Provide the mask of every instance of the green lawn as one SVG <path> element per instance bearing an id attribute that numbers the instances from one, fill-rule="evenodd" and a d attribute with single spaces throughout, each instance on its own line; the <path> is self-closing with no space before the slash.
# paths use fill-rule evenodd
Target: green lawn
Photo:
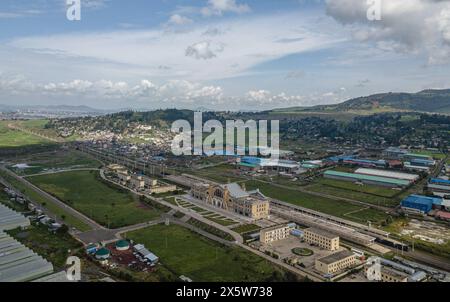
<path id="1" fill-rule="evenodd" d="M 9 147 L 18 147 L 30 145 L 38 145 L 48 143 L 48 141 L 42 138 L 32 135 L 24 133 L 20 131 L 12 130 L 7 127 L 9 121 L 0 121 L 0 148 Z"/>
<path id="2" fill-rule="evenodd" d="M 333 215 L 338 217 L 345 218 L 361 223 L 368 216 L 364 213 L 360 214 L 360 212 L 355 213 L 350 216 L 345 215 L 348 213 L 356 211 L 363 208 L 363 206 L 355 205 L 344 201 L 321 197 L 298 191 L 279 187 L 269 184 L 256 181 L 249 181 L 245 183 L 248 190 L 260 189 L 262 193 L 269 197 L 277 199 L 296 205 L 307 208 L 327 214 Z M 381 211 L 373 210 L 373 214 L 378 214 L 371 221 L 374 223 L 380 223 L 389 216 Z"/>
<path id="3" fill-rule="evenodd" d="M 101 163 L 85 154 L 78 151 L 68 150 L 57 150 L 55 151 L 42 153 L 34 155 L 30 155 L 24 156 L 15 160 L 15 163 L 27 163 L 31 168 L 23 169 L 19 169 L 10 167 L 11 170 L 20 175 L 29 175 L 41 173 L 51 169 L 64 169 L 87 168 L 97 168 L 101 166 Z"/>
<path id="4" fill-rule="evenodd" d="M 150 250 L 159 256 L 162 264 L 177 275 L 184 275 L 198 282 L 262 281 L 277 281 L 286 280 L 286 273 L 266 260 L 258 256 L 239 248 L 225 247 L 177 225 L 159 225 L 126 234 L 128 238 L 134 240 L 134 242 L 143 244 Z"/>
<path id="5" fill-rule="evenodd" d="M 313 184 L 310 185 L 304 188 L 313 192 L 323 193 L 334 196 L 357 200 L 377 205 L 388 206 L 397 206 L 398 202 L 394 195 L 400 195 L 400 192 L 395 190 L 386 188 L 369 185 L 360 186 L 350 182 L 321 178 Z"/>
<path id="6" fill-rule="evenodd" d="M 91 229 L 90 226 L 81 221 L 77 217 L 73 216 L 47 198 L 43 196 L 37 192 L 29 188 L 25 185 L 9 175 L 2 171 L 0 171 L 0 176 L 2 177 L 16 189 L 29 198 L 35 202 L 38 203 L 51 212 L 57 217 L 63 219 L 65 223 L 81 231 L 88 231 Z"/>
<path id="7" fill-rule="evenodd" d="M 246 224 L 242 225 L 232 229 L 234 231 L 240 234 L 242 234 L 259 231 L 261 229 L 259 226 L 252 224 Z"/>
<path id="8" fill-rule="evenodd" d="M 101 180 L 98 172 L 94 171 L 74 171 L 47 175 L 35 176 L 28 178 L 34 184 L 51 194 L 103 225 L 112 228 L 116 228 L 135 224 L 152 220 L 160 216 L 162 212 L 158 209 L 141 204 L 136 196 L 126 190 L 107 184 Z"/>
<path id="9" fill-rule="evenodd" d="M 192 170 L 185 172 L 193 175 L 204 178 L 220 183 L 236 182 L 245 179 L 236 174 L 236 170 L 233 166 L 226 164 L 216 166 L 198 170 Z"/>
<path id="10" fill-rule="evenodd" d="M 435 151 L 423 150 L 412 150 L 411 153 L 419 154 L 423 155 L 427 155 L 432 157 L 437 160 L 445 159 L 446 155 L 440 152 Z"/>

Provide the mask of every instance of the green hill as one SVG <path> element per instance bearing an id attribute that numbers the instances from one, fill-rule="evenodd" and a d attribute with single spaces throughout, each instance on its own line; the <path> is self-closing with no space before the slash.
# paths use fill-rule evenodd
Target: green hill
<path id="1" fill-rule="evenodd" d="M 275 110 L 275 112 L 355 112 L 362 111 L 375 112 L 398 111 L 416 111 L 423 112 L 446 113 L 450 113 L 450 89 L 444 90 L 426 90 L 416 93 L 384 93 L 352 99 L 342 103 L 333 105 L 323 105 L 306 108 L 302 107 Z"/>

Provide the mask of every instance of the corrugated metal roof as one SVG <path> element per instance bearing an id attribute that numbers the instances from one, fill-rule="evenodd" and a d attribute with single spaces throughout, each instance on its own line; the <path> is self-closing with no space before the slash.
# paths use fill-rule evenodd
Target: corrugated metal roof
<path id="1" fill-rule="evenodd" d="M 348 173 L 336 171 L 326 171 L 324 174 L 327 176 L 335 176 L 340 177 L 349 178 L 362 181 L 364 180 L 377 182 L 391 184 L 396 185 L 405 186 L 409 185 L 409 182 L 405 180 L 395 179 L 390 178 L 382 177 L 367 175 L 351 173 Z"/>
<path id="2" fill-rule="evenodd" d="M 5 230 L 11 230 L 20 227 L 26 227 L 30 225 L 30 221 L 22 215 L 5 206 L 1 204 L 0 205 L 0 231 Z"/>
<path id="3" fill-rule="evenodd" d="M 436 178 L 432 178 L 431 180 L 430 178 L 430 183 L 441 184 L 446 185 L 450 185 L 450 180 L 440 179 Z"/>
<path id="4" fill-rule="evenodd" d="M 53 265 L 5 233 L 0 231 L 0 282 L 23 282 L 32 280 L 44 276 L 53 272 Z"/>
<path id="5" fill-rule="evenodd" d="M 231 183 L 231 184 L 222 185 L 220 186 L 224 189 L 228 189 L 230 193 L 231 196 L 235 198 L 242 198 L 247 197 L 250 195 L 245 191 L 243 190 L 239 184 L 235 183 Z"/>
<path id="6" fill-rule="evenodd" d="M 355 171 L 356 174 L 360 174 L 377 176 L 390 178 L 407 180 L 412 181 L 416 181 L 419 177 L 419 175 L 415 174 L 404 173 L 393 171 L 374 169 L 360 168 Z"/>

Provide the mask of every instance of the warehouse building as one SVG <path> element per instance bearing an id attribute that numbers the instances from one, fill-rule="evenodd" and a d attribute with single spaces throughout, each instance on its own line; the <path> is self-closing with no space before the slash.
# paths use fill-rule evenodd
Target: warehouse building
<path id="1" fill-rule="evenodd" d="M 10 230 L 21 227 L 21 228 L 25 228 L 29 226 L 30 226 L 30 221 L 21 214 L 20 214 L 5 206 L 1 204 L 0 205 L 0 231 L 6 230 Z"/>
<path id="2" fill-rule="evenodd" d="M 431 197 L 418 195 L 410 195 L 401 202 L 401 207 L 405 210 L 411 212 L 423 214 L 427 214 L 435 207 L 440 207 L 442 203 L 442 198 Z"/>
<path id="3" fill-rule="evenodd" d="M 446 193 L 450 194 L 450 186 L 436 184 L 428 183 L 427 186 L 429 190 L 435 192 Z"/>
<path id="4" fill-rule="evenodd" d="M 270 244 L 270 243 L 290 238 L 290 234 L 294 227 L 290 225 L 284 225 L 282 226 L 276 226 L 269 228 L 264 229 L 260 231 L 260 242 L 263 244 Z"/>
<path id="5" fill-rule="evenodd" d="M 349 268 L 354 267 L 357 263 L 356 255 L 352 252 L 348 250 L 344 250 L 333 254 L 316 260 L 315 265 L 316 270 L 324 274 L 329 275 L 334 275 L 343 271 Z"/>
<path id="6" fill-rule="evenodd" d="M 335 251 L 339 249 L 340 245 L 340 241 L 339 236 L 323 230 L 316 228 L 309 228 L 304 231 L 304 237 L 305 242 L 316 245 L 324 249 L 331 251 Z"/>
<path id="7" fill-rule="evenodd" d="M 405 156 L 404 155 L 408 154 L 408 151 L 400 148 L 394 147 L 390 147 L 383 151 L 383 157 L 390 159 L 401 159 Z"/>
<path id="8" fill-rule="evenodd" d="M 428 159 L 412 159 L 408 161 L 410 162 L 410 164 L 414 166 L 431 167 L 435 165 L 436 163 L 436 161 Z"/>
<path id="9" fill-rule="evenodd" d="M 294 173 L 298 170 L 300 166 L 298 162 L 287 160 L 277 160 L 254 157 L 246 156 L 237 159 L 238 168 L 239 166 L 241 170 L 247 168 L 251 170 L 264 170 L 268 172 L 290 173 Z"/>
<path id="10" fill-rule="evenodd" d="M 355 171 L 356 175 L 357 174 L 369 175 L 374 176 L 398 179 L 409 181 L 411 183 L 415 182 L 416 181 L 420 178 L 420 176 L 416 174 L 403 173 L 394 171 L 384 170 L 374 169 L 360 168 Z"/>
<path id="11" fill-rule="evenodd" d="M 450 196 L 450 180 L 441 179 L 437 178 L 433 178 L 429 180 L 428 187 L 431 191 L 441 193 L 447 194 L 447 192 Z"/>
<path id="12" fill-rule="evenodd" d="M 408 186 L 411 182 L 404 180 L 400 179 L 396 179 L 362 174 L 348 173 L 336 171 L 327 171 L 323 174 L 325 178 L 340 180 L 346 181 L 359 182 L 367 184 L 382 186 L 394 188 L 395 187 L 404 187 Z"/>
<path id="13" fill-rule="evenodd" d="M 411 160 L 409 161 L 418 160 L 424 160 L 433 161 L 433 158 L 431 156 L 422 154 L 412 153 L 407 153 L 402 157 L 406 160 Z"/>
<path id="14" fill-rule="evenodd" d="M 151 264 L 154 265 L 159 261 L 159 258 L 154 254 L 148 250 L 145 246 L 141 244 L 138 244 L 133 247 L 134 251 L 138 253 L 140 256 Z"/>
<path id="15" fill-rule="evenodd" d="M 5 233 L 0 230 L 0 282 L 27 282 L 53 273 L 53 265 Z"/>
<path id="16" fill-rule="evenodd" d="M 340 156 L 336 156 L 328 158 L 328 161 L 330 161 L 336 164 L 343 164 L 347 165 L 364 167 L 369 168 L 383 168 L 387 167 L 387 161 L 383 160 L 361 159 L 353 155 L 344 155 Z"/>
<path id="17" fill-rule="evenodd" d="M 430 167 L 426 166 L 415 165 L 410 162 L 404 162 L 404 168 L 410 171 L 419 172 L 426 172 L 428 173 L 430 171 Z"/>

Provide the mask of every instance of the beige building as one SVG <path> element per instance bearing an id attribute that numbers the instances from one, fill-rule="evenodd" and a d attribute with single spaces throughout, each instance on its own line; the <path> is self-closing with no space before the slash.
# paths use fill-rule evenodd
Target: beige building
<path id="1" fill-rule="evenodd" d="M 264 229 L 260 231 L 260 242 L 263 244 L 269 244 L 277 241 L 286 239 L 290 237 L 290 233 L 293 229 L 294 228 L 286 225 L 282 225 L 284 226 L 276 226 L 269 228 Z"/>
<path id="2" fill-rule="evenodd" d="M 177 188 L 175 185 L 163 184 L 158 184 L 158 185 L 150 187 L 150 193 L 153 194 L 162 194 L 170 192 L 173 192 L 177 190 Z"/>
<path id="3" fill-rule="evenodd" d="M 145 187 L 145 182 L 142 176 L 133 176 L 130 180 L 130 184 L 132 188 L 137 189 L 144 189 Z"/>
<path id="4" fill-rule="evenodd" d="M 408 279 L 409 275 L 405 273 L 392 268 L 387 266 L 381 265 L 381 268 L 377 275 L 375 280 L 379 280 L 379 282 L 388 282 L 395 283 L 408 282 Z M 369 278 L 368 273 L 368 269 L 370 265 L 365 267 L 366 275 L 369 280 L 374 280 L 375 275 L 371 277 L 373 278 Z"/>
<path id="5" fill-rule="evenodd" d="M 120 182 L 122 183 L 126 183 L 131 180 L 131 176 L 125 171 L 126 172 L 121 172 L 117 173 L 117 177 L 118 177 Z"/>
<path id="6" fill-rule="evenodd" d="M 309 228 L 304 231 L 304 240 L 308 243 L 316 245 L 324 249 L 326 249 L 330 251 L 335 251 L 339 249 L 340 247 L 340 241 L 338 236 L 329 232 L 320 229 L 314 228 Z"/>
<path id="7" fill-rule="evenodd" d="M 324 274 L 336 274 L 344 271 L 349 268 L 353 267 L 357 264 L 357 260 L 355 254 L 347 250 L 341 251 L 322 258 L 316 260 L 315 265 L 316 270 Z"/>
<path id="8" fill-rule="evenodd" d="M 218 185 L 202 183 L 197 183 L 192 186 L 191 193 L 192 196 L 212 206 L 230 211 L 256 220 L 266 218 L 269 216 L 269 201 L 255 194 L 251 194 L 241 188 L 238 184 L 234 183 L 222 185 Z"/>

